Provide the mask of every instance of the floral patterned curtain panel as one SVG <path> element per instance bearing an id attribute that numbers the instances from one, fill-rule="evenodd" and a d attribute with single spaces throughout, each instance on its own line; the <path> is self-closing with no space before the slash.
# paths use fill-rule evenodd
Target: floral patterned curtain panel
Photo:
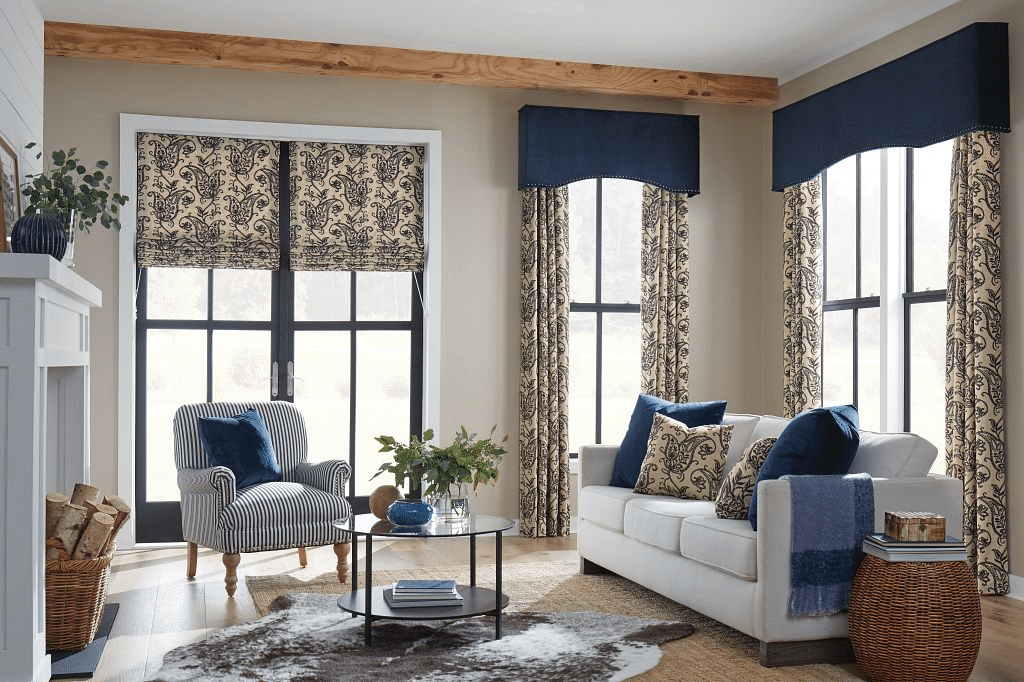
<path id="1" fill-rule="evenodd" d="M 642 329 L 641 352 L 642 392 L 673 402 L 686 402 L 688 398 L 689 317 L 688 210 L 686 194 L 667 191 L 646 183 L 643 188 L 641 264 L 641 309 Z"/>
<path id="2" fill-rule="evenodd" d="M 424 147 L 418 146 L 294 142 L 290 144 L 291 224 L 291 268 L 297 270 L 394 271 L 422 271 L 424 266 Z"/>
<path id="3" fill-rule="evenodd" d="M 822 393 L 821 382 L 822 360 L 823 279 L 821 201 L 820 175 L 807 182 L 784 189 L 784 408 L 786 417 L 792 417 L 809 408 L 820 406 Z"/>
<path id="4" fill-rule="evenodd" d="M 946 418 L 945 430 L 947 474 L 965 482 L 964 535 L 982 594 L 1005 594 L 1009 588 L 1008 544 L 1003 389 L 1003 352 L 1001 255 L 1000 138 L 997 132 L 978 131 L 956 139 L 952 168 L 948 278 L 947 285 Z"/>
<path id="5" fill-rule="evenodd" d="M 565 186 L 554 188 L 529 188 L 523 191 L 522 232 L 520 438 L 520 493 L 521 533 L 529 537 L 564 536 L 570 532 L 568 421 L 568 357 L 567 352 L 569 301 L 568 276 L 568 190 Z"/>
<path id="6" fill-rule="evenodd" d="M 138 133 L 137 262 L 140 267 L 172 267 L 277 269 L 279 260 L 278 168 L 279 149 L 276 143 L 261 140 L 152 133 Z"/>

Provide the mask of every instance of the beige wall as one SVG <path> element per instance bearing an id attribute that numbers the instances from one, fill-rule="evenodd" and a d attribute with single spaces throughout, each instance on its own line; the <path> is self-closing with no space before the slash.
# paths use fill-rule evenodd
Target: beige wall
<path id="1" fill-rule="evenodd" d="M 440 433 L 452 432 L 460 424 L 485 432 L 494 422 L 515 441 L 518 432 L 519 236 L 520 199 L 516 187 L 517 110 L 525 103 L 697 114 L 701 116 L 702 193 L 690 202 L 692 315 L 691 396 L 695 399 L 726 398 L 732 410 L 758 412 L 764 408 L 762 387 L 764 304 L 761 295 L 765 259 L 760 238 L 764 212 L 766 114 L 763 110 L 725 106 L 705 106 L 648 99 L 574 96 L 550 93 L 140 65 L 47 58 L 45 66 L 45 139 L 47 148 L 77 146 L 84 160 L 108 159 L 118 173 L 118 113 L 128 113 L 356 126 L 438 129 L 443 132 L 443 258 L 442 407 Z M 103 290 L 104 305 L 93 317 L 92 449 L 94 483 L 106 490 L 117 489 L 116 420 L 117 350 L 117 235 L 98 228 L 76 245 L 76 270 Z M 518 517 L 518 452 L 513 444 L 496 490 L 483 492 L 477 509 Z"/>
<path id="2" fill-rule="evenodd" d="M 787 104 L 885 63 L 977 21 L 1003 21 L 1009 23 L 1010 53 L 1011 125 L 1013 132 L 1002 137 L 1002 182 L 1005 355 L 1005 401 L 1008 507 L 1011 572 L 1020 579 L 1024 574 L 1024 520 L 1024 482 L 1024 382 L 1024 317 L 1020 313 L 1024 300 L 1024 240 L 1020 228 L 1024 223 L 1024 174 L 1021 170 L 1024 152 L 1024 74 L 1019 68 L 1024 62 L 1024 4 L 1017 0 L 965 0 L 950 8 L 782 86 L 780 104 Z M 766 289 L 781 278 L 781 266 L 770 256 L 765 262 Z M 778 220 L 783 208 L 777 196 L 766 199 L 766 220 Z M 781 365 L 780 372 L 766 374 L 766 387 L 770 395 L 781 392 Z M 769 252 L 781 253 L 781 237 L 776 239 L 774 230 L 767 229 L 773 243 Z M 770 321 L 765 335 L 775 333 Z M 1022 592 L 1024 584 L 1018 584 L 1013 591 Z"/>

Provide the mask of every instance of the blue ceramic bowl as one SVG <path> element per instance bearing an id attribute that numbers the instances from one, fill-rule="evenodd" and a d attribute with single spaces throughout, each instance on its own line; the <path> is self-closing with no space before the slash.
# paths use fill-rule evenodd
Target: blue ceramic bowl
<path id="1" fill-rule="evenodd" d="M 423 500 L 413 499 L 404 499 L 393 502 L 387 509 L 387 516 L 389 521 L 398 526 L 420 526 L 429 522 L 433 516 L 434 510 L 432 506 Z"/>

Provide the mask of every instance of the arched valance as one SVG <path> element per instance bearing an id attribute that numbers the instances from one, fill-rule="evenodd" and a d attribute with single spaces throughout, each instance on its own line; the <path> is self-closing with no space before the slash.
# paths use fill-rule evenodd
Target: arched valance
<path id="1" fill-rule="evenodd" d="M 519 110 L 519 188 L 562 186 L 579 180 L 598 177 L 631 179 L 650 184 L 669 191 L 695 195 L 699 193 L 699 116 L 538 106 L 526 105 Z"/>
<path id="2" fill-rule="evenodd" d="M 773 112 L 773 168 L 772 189 L 776 191 L 807 181 L 831 165 L 858 152 L 889 147 L 921 147 L 977 130 L 1010 131 L 1008 35 L 1006 23 L 976 23 L 893 61 Z"/>

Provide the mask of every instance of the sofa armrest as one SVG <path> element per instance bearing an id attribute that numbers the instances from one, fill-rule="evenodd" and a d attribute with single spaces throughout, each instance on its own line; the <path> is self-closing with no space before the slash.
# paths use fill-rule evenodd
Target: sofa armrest
<path id="1" fill-rule="evenodd" d="M 177 473 L 177 483 L 182 497 L 209 495 L 214 500 L 215 510 L 217 514 L 235 500 L 237 492 L 235 475 L 229 468 L 221 466 L 216 466 L 204 469 L 179 469 Z"/>
<path id="2" fill-rule="evenodd" d="M 340 497 L 346 497 L 346 486 L 351 474 L 351 467 L 348 462 L 340 460 L 329 460 L 313 464 L 306 462 L 299 463 L 291 472 L 296 482 L 316 488 L 333 495 Z"/>
<path id="3" fill-rule="evenodd" d="M 589 485 L 609 485 L 612 477 L 615 458 L 618 451 L 618 446 L 612 445 L 586 445 L 579 448 L 579 475 L 578 480 L 580 489 Z"/>
<path id="4" fill-rule="evenodd" d="M 800 636 L 800 620 L 815 620 L 786 617 L 791 584 L 790 552 L 792 535 L 792 507 L 789 480 L 765 480 L 758 484 L 757 512 L 758 516 L 757 549 L 758 600 L 760 604 L 755 636 L 765 642 L 810 638 Z M 884 515 L 886 511 L 930 512 L 942 515 L 947 519 L 947 535 L 962 537 L 963 486 L 961 480 L 944 476 L 931 475 L 924 477 L 890 478 L 873 478 L 875 505 L 875 532 L 884 532 Z"/>

